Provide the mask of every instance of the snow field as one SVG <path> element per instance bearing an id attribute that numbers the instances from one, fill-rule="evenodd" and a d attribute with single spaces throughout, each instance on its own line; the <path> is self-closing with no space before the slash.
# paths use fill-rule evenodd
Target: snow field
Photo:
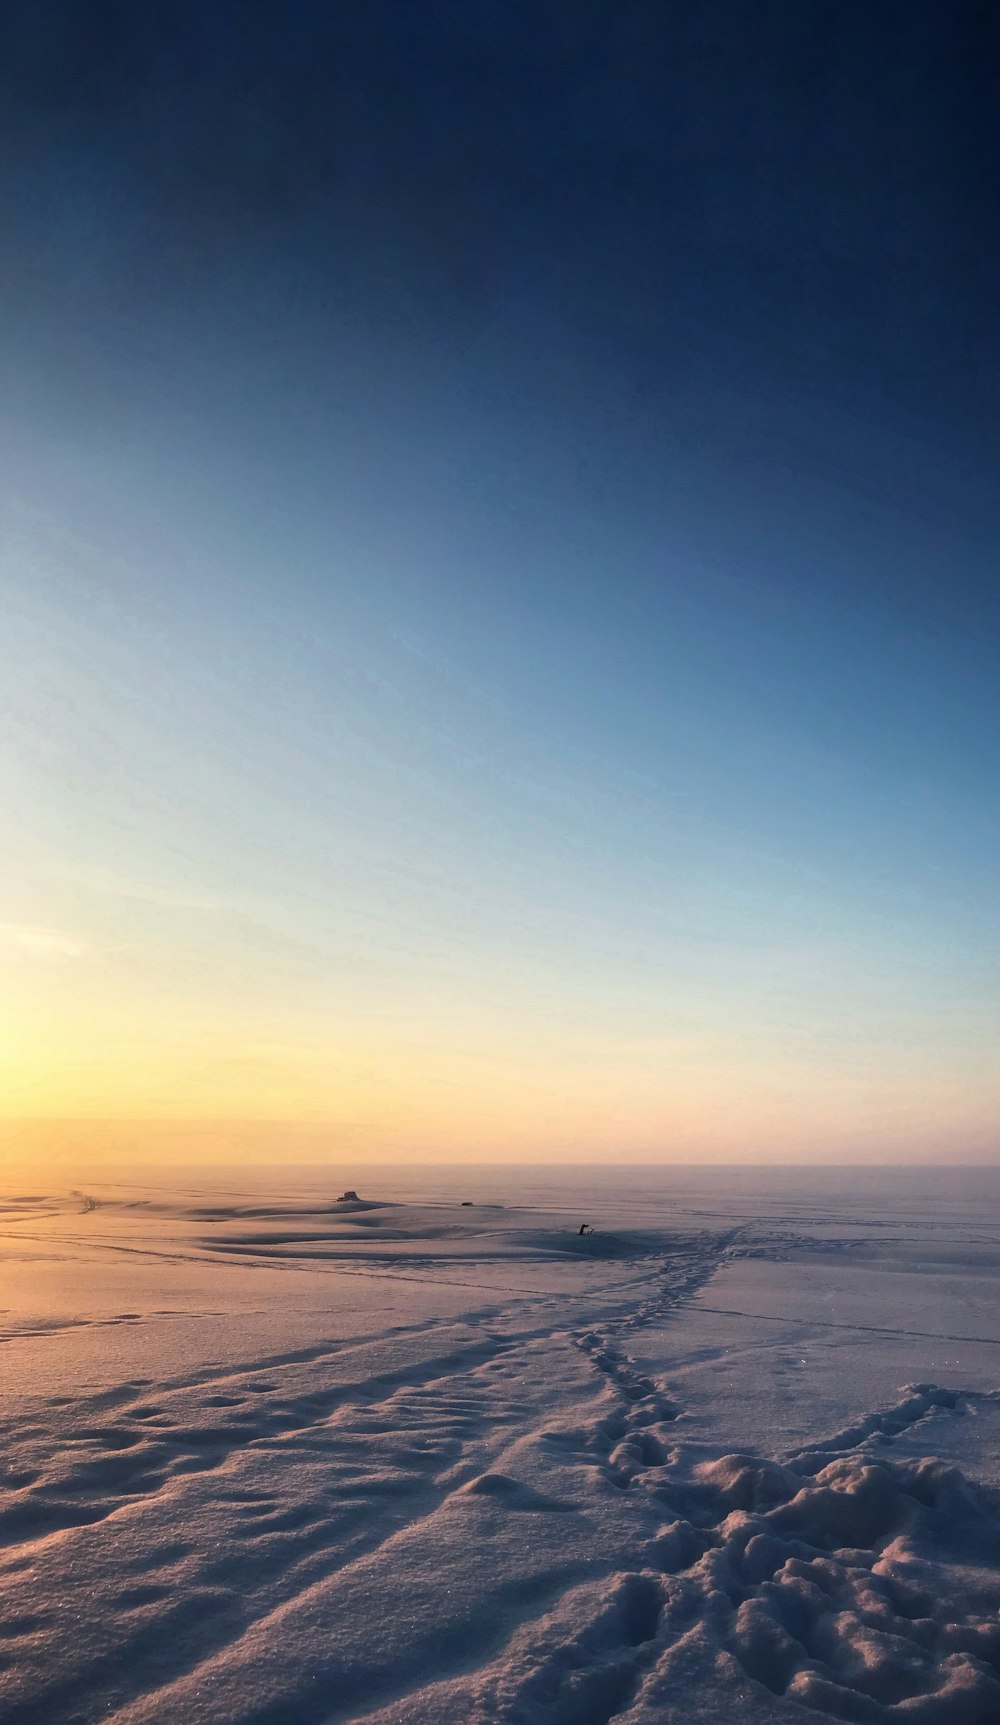
<path id="1" fill-rule="evenodd" d="M 675 1200 L 651 1218 L 643 1202 L 581 1240 L 575 1212 L 383 1203 L 336 1208 L 333 1200 L 108 1193 L 9 1200 L 1 1227 L 8 1280 L 0 1524 L 0 1697 L 5 1725 L 328 1725 L 361 1718 L 383 1725 L 595 1725 L 777 1718 L 974 1723 L 1000 1720 L 1000 1500 L 991 1478 L 1000 1376 L 985 1293 L 997 1263 L 982 1203 L 931 1228 L 897 1217 L 891 1247 L 882 1216 L 776 1214 L 774 1201 L 756 1217 Z M 963 1367 L 952 1381 L 899 1381 L 899 1366 L 920 1354 Z M 774 1410 L 792 1393 L 802 1408 L 785 1443 Z M 938 1286 L 915 1311 L 914 1286 Z"/>

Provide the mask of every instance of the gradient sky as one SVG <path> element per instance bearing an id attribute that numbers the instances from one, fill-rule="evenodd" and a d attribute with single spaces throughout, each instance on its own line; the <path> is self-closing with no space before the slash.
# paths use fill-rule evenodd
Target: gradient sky
<path id="1" fill-rule="evenodd" d="M 0 77 L 0 444 L 3 524 L 0 1104 L 7 1145 L 166 1144 L 179 1156 L 209 1135 L 232 1152 L 438 1159 L 993 1160 L 1000 1148 L 1000 593 L 996 570 L 1000 428 L 994 11 L 974 4 L 554 3 L 31 5 L 5 8 Z"/>

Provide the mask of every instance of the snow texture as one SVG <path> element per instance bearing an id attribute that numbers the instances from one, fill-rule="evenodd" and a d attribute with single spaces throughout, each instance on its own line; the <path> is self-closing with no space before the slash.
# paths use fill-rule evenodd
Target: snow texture
<path id="1" fill-rule="evenodd" d="M 334 1178 L 265 1179 L 0 1196 L 3 1277 L 0 1509 L 0 1718 L 16 1725 L 331 1725 L 360 1718 L 381 1725 L 683 1725 L 693 1721 L 837 1720 L 962 1725 L 1000 1721 L 1000 1322 L 995 1298 L 1000 1249 L 1000 1178 L 985 1173 L 840 1177 L 670 1173 L 527 1180 L 519 1174 L 381 1182 L 343 1199 L 345 1168 Z"/>

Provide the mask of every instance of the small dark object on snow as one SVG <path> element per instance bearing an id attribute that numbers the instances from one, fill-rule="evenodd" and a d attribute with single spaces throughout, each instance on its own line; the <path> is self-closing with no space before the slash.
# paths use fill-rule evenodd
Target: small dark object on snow
<path id="1" fill-rule="evenodd" d="M 461 1202 L 461 1207 L 473 1207 L 473 1201 L 466 1200 Z"/>
<path id="2" fill-rule="evenodd" d="M 338 1203 L 345 1202 L 359 1202 L 358 1193 L 352 1189 L 347 1189 L 337 1200 Z"/>
<path id="3" fill-rule="evenodd" d="M 579 1229 L 579 1236 L 583 1236 L 591 1234 L 595 1231 L 592 1226 L 586 1223 L 582 1223 Z"/>

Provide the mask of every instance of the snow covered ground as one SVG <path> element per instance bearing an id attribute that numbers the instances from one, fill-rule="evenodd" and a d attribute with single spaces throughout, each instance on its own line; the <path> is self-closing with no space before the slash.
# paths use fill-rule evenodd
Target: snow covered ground
<path id="1" fill-rule="evenodd" d="M 359 1203 L 336 1203 L 341 1184 L 313 1173 L 201 1176 L 72 1192 L 20 1186 L 1 1193 L 0 1713 L 6 1725 L 328 1725 L 362 1718 L 376 1725 L 586 1725 L 830 1719 L 968 1724 L 1000 1720 L 1000 1178 L 992 1171 L 620 1171 L 610 1175 L 455 1170 L 368 1178 Z"/>

